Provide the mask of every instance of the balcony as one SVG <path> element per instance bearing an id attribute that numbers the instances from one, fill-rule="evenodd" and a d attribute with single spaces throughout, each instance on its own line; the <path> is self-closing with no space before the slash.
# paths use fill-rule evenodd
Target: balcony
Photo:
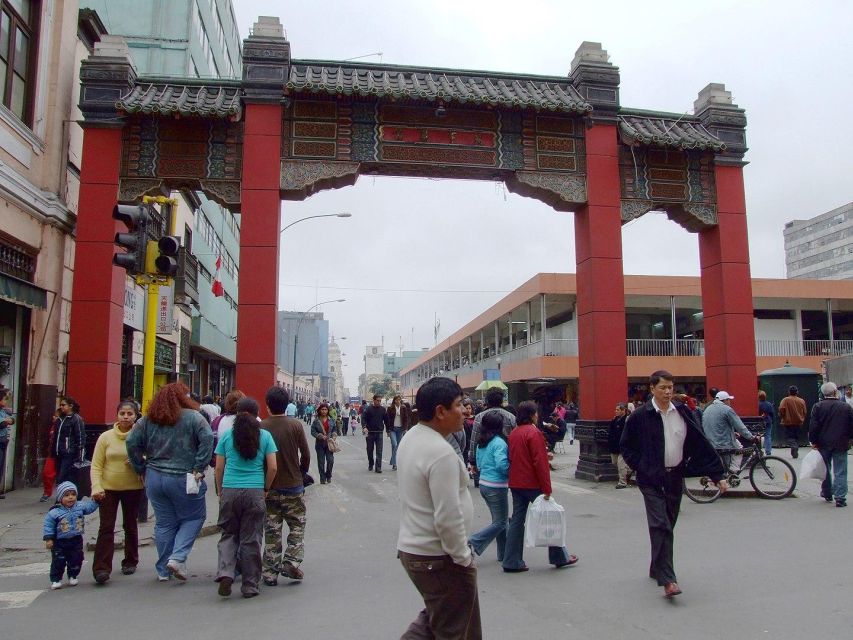
<path id="1" fill-rule="evenodd" d="M 502 365 L 542 357 L 578 357 L 578 339 L 546 339 L 544 343 L 539 341 L 469 363 L 463 347 L 461 366 L 458 357 L 449 363 L 439 358 L 407 375 L 413 376 L 410 380 L 416 383 L 434 375 L 457 375 L 475 370 L 498 369 L 498 357 Z M 756 356 L 792 357 L 796 356 L 827 357 L 853 353 L 853 340 L 788 340 L 756 339 Z M 674 342 L 670 339 L 626 339 L 626 357 L 705 357 L 705 341 L 701 339 L 679 339 Z"/>
<path id="2" fill-rule="evenodd" d="M 199 271 L 197 258 L 190 252 L 185 247 L 181 247 L 177 256 L 178 266 L 178 270 L 175 279 L 175 299 L 177 304 L 193 304 L 198 305 L 199 300 L 198 285 L 198 277 Z"/>
<path id="3" fill-rule="evenodd" d="M 843 355 L 853 353 L 853 340 L 756 340 L 756 356 L 811 356 L 826 357 Z"/>

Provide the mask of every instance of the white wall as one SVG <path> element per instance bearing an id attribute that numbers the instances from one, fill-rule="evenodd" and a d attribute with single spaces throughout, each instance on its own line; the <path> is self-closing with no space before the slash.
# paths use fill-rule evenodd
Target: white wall
<path id="1" fill-rule="evenodd" d="M 797 333 L 797 329 L 795 320 L 773 319 L 755 319 L 754 324 L 755 338 L 758 340 L 799 340 Z"/>

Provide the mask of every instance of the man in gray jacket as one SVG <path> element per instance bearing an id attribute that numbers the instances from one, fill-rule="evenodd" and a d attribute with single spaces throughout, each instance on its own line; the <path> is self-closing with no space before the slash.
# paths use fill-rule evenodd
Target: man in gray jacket
<path id="1" fill-rule="evenodd" d="M 730 450 L 740 447 L 734 435 L 739 433 L 744 439 L 754 440 L 755 436 L 748 430 L 730 404 L 734 397 L 725 391 L 719 391 L 711 404 L 707 405 L 702 414 L 702 426 L 705 436 L 716 450 Z M 720 454 L 728 468 L 731 464 L 731 453 Z"/>

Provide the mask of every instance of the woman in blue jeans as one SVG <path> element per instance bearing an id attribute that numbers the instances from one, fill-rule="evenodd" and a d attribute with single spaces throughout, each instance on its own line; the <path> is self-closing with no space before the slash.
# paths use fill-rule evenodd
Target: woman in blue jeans
<path id="1" fill-rule="evenodd" d="M 479 484 L 480 492 L 490 511 L 492 519 L 492 523 L 470 536 L 469 543 L 479 557 L 494 539 L 497 544 L 497 560 L 503 562 L 506 540 L 506 531 L 508 519 L 508 480 L 509 468 L 508 447 L 503 434 L 503 419 L 496 413 L 488 413 L 483 417 L 476 446 L 476 465 L 479 472 Z"/>
<path id="2" fill-rule="evenodd" d="M 204 472 L 211 459 L 214 438 L 208 422 L 198 411 L 198 405 L 189 396 L 189 390 L 183 383 L 177 382 L 163 386 L 152 400 L 145 416 L 138 421 L 128 436 L 126 442 L 129 460 L 136 472 L 144 477 L 147 496 L 155 511 L 155 541 L 159 557 L 155 565 L 159 581 L 167 581 L 172 576 L 180 580 L 187 579 L 186 561 L 206 517 Z M 193 478 L 198 488 L 198 493 L 187 493 Z"/>

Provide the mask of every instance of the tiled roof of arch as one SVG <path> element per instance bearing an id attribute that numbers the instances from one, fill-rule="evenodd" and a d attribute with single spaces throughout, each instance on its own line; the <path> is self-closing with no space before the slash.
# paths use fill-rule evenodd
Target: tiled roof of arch
<path id="1" fill-rule="evenodd" d="M 621 134 L 631 142 L 647 145 L 684 149 L 712 150 L 717 151 L 725 150 L 727 146 L 724 142 L 707 130 L 702 124 L 684 116 L 655 115 L 651 114 L 645 115 L 625 114 L 619 116 L 619 127 Z"/>
<path id="2" fill-rule="evenodd" d="M 154 114 L 192 116 L 238 120 L 242 114 L 241 97 L 241 89 L 239 85 L 228 86 L 200 84 L 182 84 L 171 82 L 150 82 L 141 81 L 115 104 L 118 109 L 130 114 Z"/>
<path id="3" fill-rule="evenodd" d="M 293 60 L 286 88 L 291 91 L 364 96 L 386 97 L 436 102 L 441 101 L 534 109 L 555 112 L 586 113 L 592 111 L 592 106 L 572 87 L 567 78 L 503 74 L 486 72 L 433 69 L 405 66 L 344 64 L 332 62 Z"/>

